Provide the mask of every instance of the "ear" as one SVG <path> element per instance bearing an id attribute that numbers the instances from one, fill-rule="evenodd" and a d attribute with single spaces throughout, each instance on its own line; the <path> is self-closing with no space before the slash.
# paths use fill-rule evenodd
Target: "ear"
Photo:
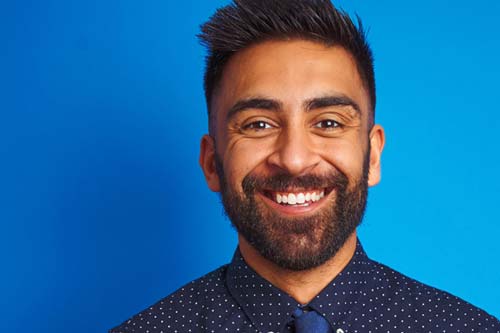
<path id="1" fill-rule="evenodd" d="M 385 136 L 384 129 L 379 125 L 374 125 L 370 133 L 370 147 L 371 145 L 370 153 L 368 183 L 369 186 L 373 186 L 377 185 L 380 181 L 381 177 L 381 155 L 384 147 L 385 141 Z"/>
<path id="2" fill-rule="evenodd" d="M 200 146 L 200 150 L 199 163 L 202 169 L 208 186 L 212 191 L 216 192 L 220 192 L 220 183 L 218 175 L 216 171 L 215 162 L 215 153 L 216 155 L 215 146 L 215 141 L 211 136 L 206 134 L 202 137 Z"/>

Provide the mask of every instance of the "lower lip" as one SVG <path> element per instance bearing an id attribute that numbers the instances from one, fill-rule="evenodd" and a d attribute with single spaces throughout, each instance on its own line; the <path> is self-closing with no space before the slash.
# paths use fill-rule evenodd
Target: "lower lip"
<path id="1" fill-rule="evenodd" d="M 316 210 L 320 209 L 327 200 L 326 199 L 335 191 L 331 191 L 330 193 L 322 198 L 318 201 L 314 202 L 310 202 L 306 205 L 285 205 L 279 204 L 261 193 L 258 193 L 259 197 L 269 206 L 273 209 L 285 215 L 295 216 L 302 215 L 315 212 Z"/>

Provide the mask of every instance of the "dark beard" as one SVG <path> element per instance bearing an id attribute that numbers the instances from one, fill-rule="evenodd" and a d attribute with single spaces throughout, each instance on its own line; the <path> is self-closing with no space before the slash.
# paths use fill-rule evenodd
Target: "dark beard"
<path id="1" fill-rule="evenodd" d="M 221 185 L 221 195 L 224 208 L 227 215 L 238 232 L 242 236 L 264 257 L 282 268 L 296 271 L 305 270 L 319 266 L 334 256 L 361 222 L 364 214 L 367 198 L 367 184 L 369 151 L 364 160 L 362 177 L 356 183 L 352 190 L 348 190 L 349 181 L 345 175 L 339 172 L 322 176 L 310 175 L 296 177 L 286 174 L 280 174 L 264 178 L 249 174 L 243 180 L 242 185 L 244 196 L 240 195 L 231 189 L 227 184 L 221 161 L 216 157 L 216 166 Z M 316 214 L 305 217 L 283 217 L 255 200 L 256 193 L 263 189 L 286 192 L 290 188 L 305 188 L 310 189 L 333 188 L 335 200 Z"/>

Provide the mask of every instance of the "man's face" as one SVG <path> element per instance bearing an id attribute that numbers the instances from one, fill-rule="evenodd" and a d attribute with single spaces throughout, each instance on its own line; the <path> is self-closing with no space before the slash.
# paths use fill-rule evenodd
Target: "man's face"
<path id="1" fill-rule="evenodd" d="M 226 212 L 241 236 L 263 256 L 282 267 L 295 270 L 306 269 L 320 265 L 335 254 L 361 221 L 366 203 L 367 186 L 379 182 L 379 159 L 383 144 L 383 130 L 378 126 L 369 129 L 370 101 L 351 55 L 340 47 L 327 47 L 322 44 L 300 40 L 288 41 L 270 41 L 257 44 L 235 54 L 226 65 L 220 85 L 214 95 L 212 107 L 215 142 L 208 136 L 203 137 L 200 161 L 210 188 L 221 193 Z"/>

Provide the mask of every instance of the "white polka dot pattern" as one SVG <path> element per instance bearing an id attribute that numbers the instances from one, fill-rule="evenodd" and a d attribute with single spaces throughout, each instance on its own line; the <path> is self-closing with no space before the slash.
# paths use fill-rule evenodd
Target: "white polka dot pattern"
<path id="1" fill-rule="evenodd" d="M 307 305 L 326 318 L 335 333 L 408 332 L 440 332 L 444 333 L 463 332 L 491 332 L 500 333 L 500 322 L 485 312 L 458 298 L 447 293 L 422 284 L 368 258 L 359 242 L 355 255 L 343 271 L 319 294 Z M 110 333 L 138 332 L 142 333 L 193 332 L 291 332 L 292 313 L 300 304 L 261 277 L 246 264 L 237 250 L 232 262 L 188 284 L 174 293 L 110 331 Z"/>

